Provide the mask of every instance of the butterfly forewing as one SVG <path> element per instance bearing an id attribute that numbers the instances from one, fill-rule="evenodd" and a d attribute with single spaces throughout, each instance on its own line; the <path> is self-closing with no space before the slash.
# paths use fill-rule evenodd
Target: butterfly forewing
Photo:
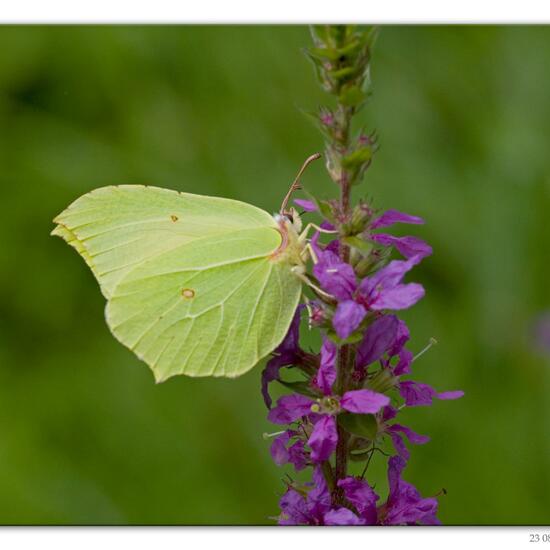
<path id="1" fill-rule="evenodd" d="M 272 255 L 281 243 L 281 236 L 273 219 L 269 214 L 250 205 L 232 200 L 184 194 L 162 189 L 137 186 L 122 186 L 99 189 L 77 200 L 55 220 L 59 224 L 54 233 L 62 237 L 82 255 L 96 276 L 108 301 L 106 311 L 107 322 L 117 338 L 132 350 L 152 368 L 158 382 L 176 374 L 196 376 L 236 376 L 250 369 L 277 346 L 286 334 L 299 300 L 301 286 L 287 262 L 272 260 Z"/>

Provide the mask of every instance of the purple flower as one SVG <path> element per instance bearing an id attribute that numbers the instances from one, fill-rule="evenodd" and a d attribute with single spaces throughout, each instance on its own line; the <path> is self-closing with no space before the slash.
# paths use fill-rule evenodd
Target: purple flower
<path id="1" fill-rule="evenodd" d="M 432 254 L 433 250 L 424 240 L 411 236 L 398 237 L 387 234 L 377 234 L 371 236 L 371 240 L 384 246 L 393 246 L 407 259 L 415 257 L 423 258 Z"/>
<path id="2" fill-rule="evenodd" d="M 299 434 L 292 430 L 287 430 L 275 438 L 270 448 L 271 455 L 275 463 L 279 466 L 289 463 L 293 464 L 297 472 L 303 469 L 307 466 L 307 458 L 304 446 L 304 443 L 302 439 L 297 439 L 294 443 L 289 446 L 287 446 L 291 439 Z"/>
<path id="3" fill-rule="evenodd" d="M 300 316 L 303 306 L 299 306 L 290 325 L 289 330 L 283 341 L 274 351 L 274 357 L 269 360 L 262 374 L 262 394 L 267 407 L 271 408 L 272 400 L 268 391 L 268 386 L 270 382 L 279 378 L 279 372 L 282 367 L 292 365 L 297 359 L 301 351 L 299 347 L 299 336 Z"/>
<path id="4" fill-rule="evenodd" d="M 306 499 L 298 492 L 292 488 L 289 487 L 285 494 L 281 498 L 279 502 L 281 513 L 278 519 L 279 525 L 308 525 L 313 524 L 308 509 Z"/>
<path id="5" fill-rule="evenodd" d="M 464 391 L 450 391 L 438 393 L 430 386 L 426 384 L 413 381 L 404 381 L 399 383 L 399 391 L 404 400 L 406 405 L 410 407 L 417 406 L 425 406 L 432 405 L 433 399 L 435 398 L 443 400 L 451 400 L 460 398 L 464 395 Z"/>
<path id="6" fill-rule="evenodd" d="M 281 525 L 324 525 L 324 515 L 330 510 L 331 498 L 322 472 L 318 466 L 314 471 L 313 476 L 313 485 L 305 497 L 290 486 L 279 502 L 281 512 L 278 523 Z"/>
<path id="7" fill-rule="evenodd" d="M 308 440 L 308 444 L 311 449 L 311 461 L 316 462 L 321 462 L 328 459 L 336 447 L 338 439 L 335 415 L 340 411 L 336 410 L 312 414 L 311 406 L 316 402 L 302 395 L 293 394 L 281 397 L 274 408 L 269 411 L 268 418 L 271 422 L 278 424 L 287 424 L 295 421 L 304 416 L 309 416 L 314 425 L 312 432 Z M 389 404 L 390 400 L 388 396 L 366 389 L 345 392 L 340 400 L 340 408 L 350 412 L 364 414 L 373 414 Z M 276 449 L 281 457 L 287 457 L 281 449 Z"/>
<path id="8" fill-rule="evenodd" d="M 338 442 L 338 433 L 336 429 L 336 418 L 332 415 L 324 415 L 316 422 L 307 444 L 311 447 L 311 459 L 315 462 L 321 462 L 328 459 L 335 449 Z M 345 393 L 340 400 L 340 407 L 350 412 L 362 414 L 374 414 L 390 403 L 390 398 L 386 395 L 368 390 L 353 390 Z"/>
<path id="9" fill-rule="evenodd" d="M 352 504 L 359 514 L 359 516 L 347 508 L 340 507 L 331 510 L 325 514 L 324 519 L 325 525 L 375 525 L 377 522 L 377 514 L 376 501 L 380 498 L 372 489 L 367 482 L 354 477 L 347 477 L 338 481 L 338 486 L 342 488 L 346 498 L 350 504 Z"/>
<path id="10" fill-rule="evenodd" d="M 372 276 L 363 279 L 355 293 L 354 289 L 355 283 L 349 276 L 343 277 L 343 268 L 338 267 L 339 278 L 338 295 L 335 295 L 327 285 L 335 287 L 335 281 L 330 281 L 330 272 L 324 269 L 324 278 L 319 279 L 324 289 L 333 294 L 340 301 L 336 309 L 333 320 L 333 325 L 339 338 L 346 338 L 358 327 L 369 310 L 377 311 L 387 309 L 405 309 L 413 305 L 424 296 L 424 290 L 422 286 L 416 283 L 402 284 L 403 277 L 410 269 L 420 261 L 420 257 L 416 256 L 406 261 L 395 260 L 391 262 Z M 341 283 L 344 278 L 346 282 L 345 292 L 341 291 L 345 286 Z"/>
<path id="11" fill-rule="evenodd" d="M 418 224 L 422 224 L 425 222 L 422 218 L 403 213 L 396 210 L 390 209 L 385 212 L 379 217 L 372 222 L 371 227 L 372 229 L 389 227 L 390 226 L 397 223 Z"/>
<path id="12" fill-rule="evenodd" d="M 402 280 L 405 274 L 421 260 L 417 256 L 405 261 L 393 260 L 387 266 L 380 270 L 372 276 L 364 279 L 359 286 L 359 292 L 363 303 L 366 303 L 368 308 L 374 310 L 392 309 L 396 310 L 405 309 L 413 305 L 424 296 L 424 290 L 422 286 L 416 283 L 402 284 Z"/>
<path id="13" fill-rule="evenodd" d="M 422 498 L 415 487 L 401 478 L 401 474 L 406 464 L 405 460 L 398 456 L 394 456 L 389 459 L 388 468 L 389 495 L 386 503 L 379 511 L 379 522 L 384 525 L 422 524 L 429 525 L 439 524 L 440 523 L 436 516 L 438 504 L 437 499 L 433 498 Z"/>
<path id="14" fill-rule="evenodd" d="M 339 257 L 334 252 L 325 250 L 319 253 L 319 261 L 314 265 L 313 272 L 323 288 L 325 290 L 339 300 L 344 300 L 351 299 L 352 295 L 356 288 L 356 277 L 352 267 L 348 264 L 341 261 Z"/>
<path id="15" fill-rule="evenodd" d="M 294 202 L 297 205 L 307 212 L 313 212 L 318 210 L 317 206 L 313 201 L 302 199 L 295 199 Z"/>
<path id="16" fill-rule="evenodd" d="M 348 477 L 338 481 L 338 486 L 342 488 L 347 500 L 353 505 L 367 525 L 372 525 L 376 523 L 377 518 L 376 503 L 379 497 L 366 481 L 353 477 Z"/>

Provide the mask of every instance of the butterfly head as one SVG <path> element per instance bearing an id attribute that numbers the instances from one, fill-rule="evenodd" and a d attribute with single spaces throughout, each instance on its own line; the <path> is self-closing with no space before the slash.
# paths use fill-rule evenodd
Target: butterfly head
<path id="1" fill-rule="evenodd" d="M 302 223 L 299 215 L 295 209 L 291 208 L 290 210 L 283 213 L 274 214 L 273 218 L 277 225 L 277 228 L 282 238 L 280 246 L 275 250 L 271 257 L 272 261 L 282 262 L 283 261 L 293 266 L 302 266 L 304 263 L 302 255 L 304 247 L 299 238 L 299 235 L 302 227 Z"/>

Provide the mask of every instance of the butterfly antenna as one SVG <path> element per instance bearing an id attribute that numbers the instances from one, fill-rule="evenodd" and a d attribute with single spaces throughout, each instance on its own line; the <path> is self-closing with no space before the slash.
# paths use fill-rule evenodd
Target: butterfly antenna
<path id="1" fill-rule="evenodd" d="M 293 192 L 300 189 L 299 179 L 302 175 L 310 163 L 322 157 L 321 153 L 315 153 L 307 158 L 304 162 L 302 166 L 289 189 L 282 203 L 280 211 L 280 215 L 285 215 L 287 205 Z"/>

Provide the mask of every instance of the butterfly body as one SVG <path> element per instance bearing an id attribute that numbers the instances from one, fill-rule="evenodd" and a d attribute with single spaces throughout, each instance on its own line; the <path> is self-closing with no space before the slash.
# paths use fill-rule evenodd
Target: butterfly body
<path id="1" fill-rule="evenodd" d="M 195 195 L 152 187 L 136 186 L 111 186 L 95 190 L 79 198 L 54 220 L 57 225 L 52 234 L 60 236 L 76 249 L 92 270 L 107 300 L 106 320 L 114 336 L 151 367 L 158 382 L 180 373 L 192 376 L 237 376 L 247 371 L 277 347 L 286 334 L 301 295 L 301 282 L 294 271 L 303 269 L 302 255 L 303 247 L 294 225 L 286 217 L 274 216 L 251 205 L 233 200 Z"/>

